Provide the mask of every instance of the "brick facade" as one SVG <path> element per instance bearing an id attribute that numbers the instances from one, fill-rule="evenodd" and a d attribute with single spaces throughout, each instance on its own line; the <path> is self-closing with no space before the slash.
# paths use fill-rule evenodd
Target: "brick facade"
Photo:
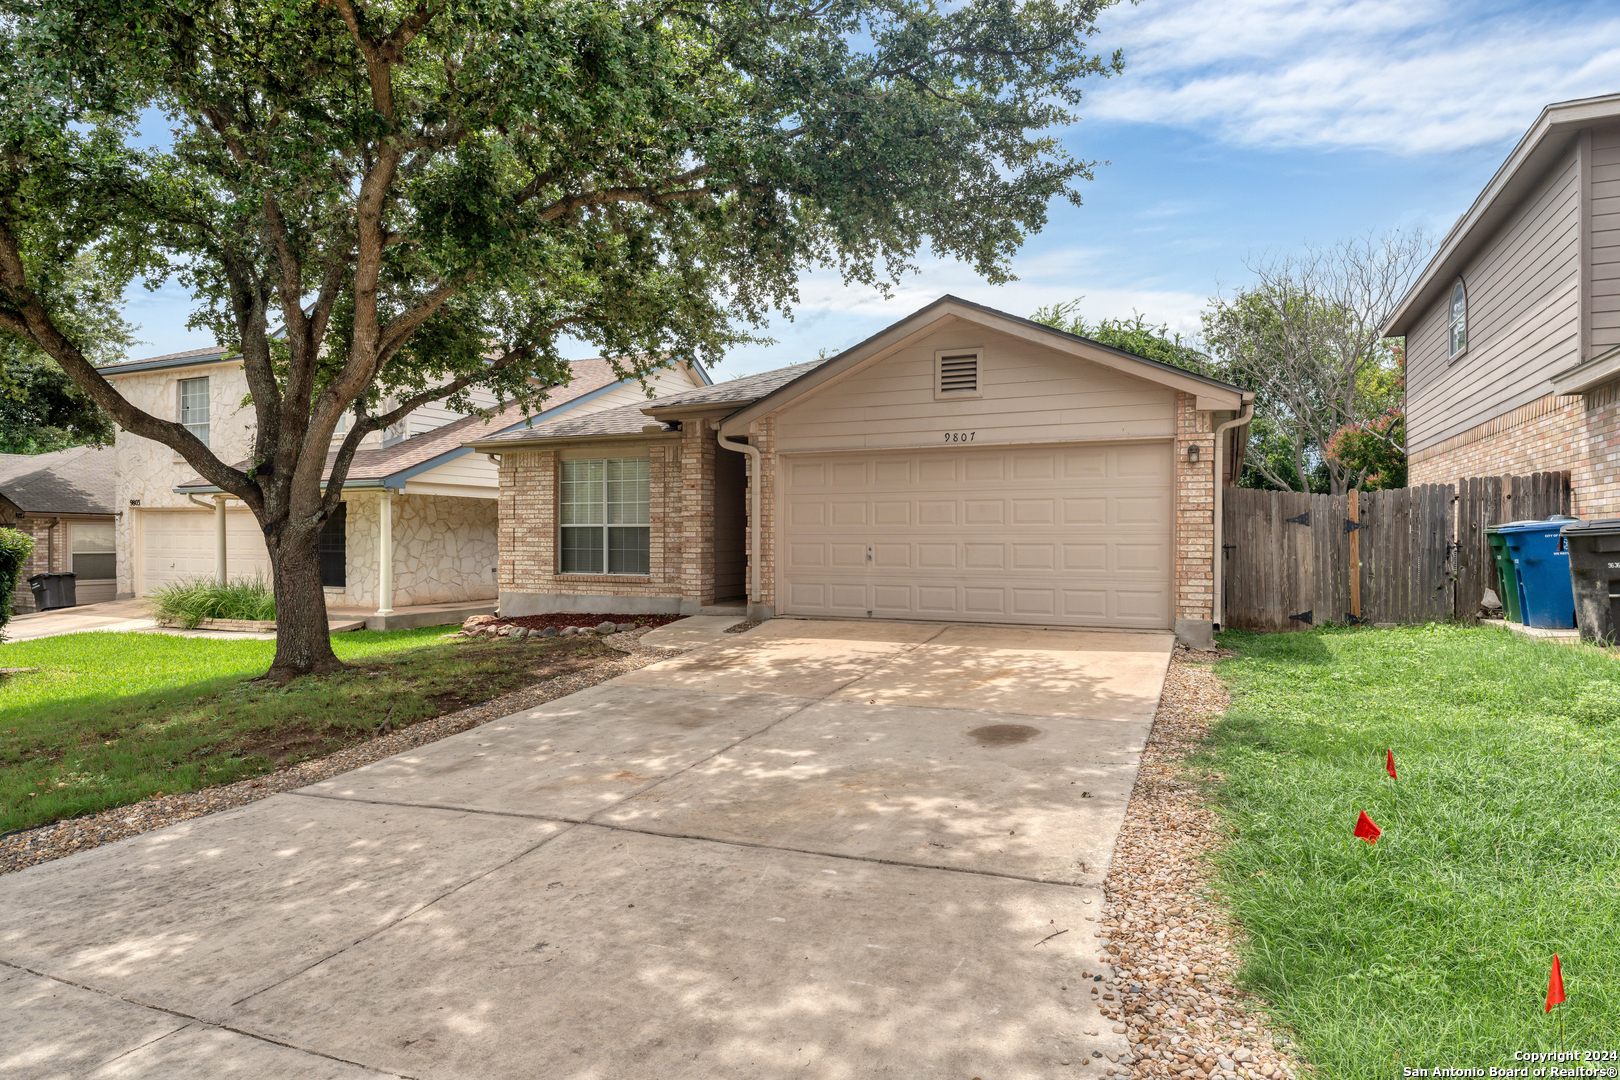
<path id="1" fill-rule="evenodd" d="M 1620 516 L 1620 385 L 1617 381 L 1578 395 L 1550 395 L 1409 456 L 1409 484 L 1454 483 L 1458 478 L 1553 471 L 1570 471 L 1574 514 L 1590 518 Z"/>
<path id="2" fill-rule="evenodd" d="M 759 448 L 762 474 L 760 485 L 761 526 L 759 534 L 761 550 L 760 557 L 760 595 L 753 602 L 772 608 L 776 606 L 775 576 L 776 564 L 776 502 L 779 459 L 775 446 L 775 417 L 767 416 L 754 423 L 750 441 Z M 750 474 L 748 481 L 752 485 L 755 479 Z"/>
<path id="3" fill-rule="evenodd" d="M 1214 498 L 1215 438 L 1211 413 L 1196 410 L 1196 396 L 1178 392 L 1176 404 L 1174 527 L 1175 620 L 1207 623 L 1213 622 L 1214 584 Z M 1198 447 L 1198 462 L 1189 461 L 1189 449 Z"/>
<path id="4" fill-rule="evenodd" d="M 20 571 L 13 595 L 13 612 L 19 615 L 37 610 L 27 578 L 40 573 L 65 570 L 70 567 L 70 556 L 68 551 L 69 529 L 64 521 L 52 526 L 49 519 L 23 518 L 11 527 L 34 538 L 34 549 Z"/>

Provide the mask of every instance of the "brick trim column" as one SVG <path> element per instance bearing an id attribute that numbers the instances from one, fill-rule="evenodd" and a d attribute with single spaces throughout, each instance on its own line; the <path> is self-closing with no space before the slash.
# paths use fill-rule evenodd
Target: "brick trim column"
<path id="1" fill-rule="evenodd" d="M 1212 413 L 1196 409 L 1196 396 L 1178 392 L 1176 400 L 1176 436 L 1174 444 L 1174 626 L 1178 639 L 1199 649 L 1213 646 L 1213 612 L 1215 560 L 1214 488 L 1215 444 Z M 1191 462 L 1189 452 L 1195 446 L 1198 451 L 1198 462 Z"/>

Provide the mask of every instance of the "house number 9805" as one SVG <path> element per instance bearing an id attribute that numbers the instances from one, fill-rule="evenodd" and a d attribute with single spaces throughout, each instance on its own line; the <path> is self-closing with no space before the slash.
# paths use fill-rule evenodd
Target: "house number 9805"
<path id="1" fill-rule="evenodd" d="M 970 432 L 946 432 L 943 437 L 945 442 L 970 442 L 975 440 L 976 432 L 968 431 Z"/>

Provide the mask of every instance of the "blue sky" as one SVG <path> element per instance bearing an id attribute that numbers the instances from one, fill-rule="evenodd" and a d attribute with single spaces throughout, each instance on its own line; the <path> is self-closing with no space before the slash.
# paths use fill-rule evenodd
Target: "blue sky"
<path id="1" fill-rule="evenodd" d="M 1125 49 L 1126 72 L 1091 86 L 1080 123 L 1063 134 L 1071 154 L 1104 162 L 1082 189 L 1084 205 L 1055 204 L 1045 231 L 1030 238 L 1012 264 L 1019 281 L 993 288 L 956 262 L 926 257 L 887 301 L 866 286 L 845 287 L 834 272 L 806 275 L 794 321 L 779 320 L 766 330 L 776 344 L 740 348 L 713 372 L 720 380 L 781 366 L 847 347 L 948 291 L 1025 316 L 1043 304 L 1080 297 L 1087 318 L 1143 313 L 1182 332 L 1194 332 L 1208 296 L 1246 284 L 1245 257 L 1413 225 L 1442 235 L 1465 209 L 1545 104 L 1620 90 L 1620 6 L 1610 3 L 1524 3 L 1418 0 L 1144 0 L 1106 11 L 1094 42 L 1100 50 Z M 207 345 L 209 339 L 185 328 L 190 299 L 173 286 L 155 294 L 132 289 L 128 317 L 140 325 L 138 356 Z"/>

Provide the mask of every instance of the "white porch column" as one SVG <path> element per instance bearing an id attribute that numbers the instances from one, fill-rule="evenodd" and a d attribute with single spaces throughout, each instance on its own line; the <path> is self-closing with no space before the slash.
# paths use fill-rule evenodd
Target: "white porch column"
<path id="1" fill-rule="evenodd" d="M 378 555 L 379 577 L 379 607 L 376 613 L 380 617 L 393 614 L 394 587 L 393 577 L 392 502 L 392 492 L 385 488 L 379 504 L 379 544 Z"/>
<path id="2" fill-rule="evenodd" d="M 227 541 L 226 518 L 226 495 L 214 495 L 215 511 L 214 518 L 215 536 L 216 583 L 222 586 L 227 583 Z"/>

